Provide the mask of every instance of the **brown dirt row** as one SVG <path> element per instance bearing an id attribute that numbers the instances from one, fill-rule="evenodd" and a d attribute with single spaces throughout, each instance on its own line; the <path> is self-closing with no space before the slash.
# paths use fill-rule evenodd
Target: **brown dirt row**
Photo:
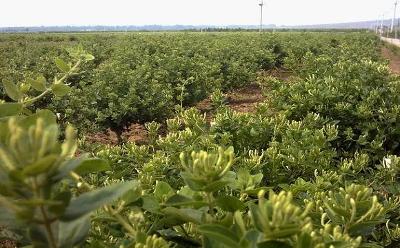
<path id="1" fill-rule="evenodd" d="M 381 51 L 382 57 L 388 60 L 389 62 L 389 66 L 392 73 L 400 75 L 400 53 L 398 52 L 396 52 L 398 48 L 391 48 L 385 45 L 383 45 Z"/>
<path id="2" fill-rule="evenodd" d="M 234 110 L 238 112 L 246 113 L 254 111 L 258 103 L 262 102 L 264 98 L 262 94 L 261 89 L 257 84 L 251 84 L 249 85 L 231 92 L 227 94 L 226 99 L 227 97 L 227 106 Z M 211 116 L 212 106 L 211 100 L 208 98 L 198 103 L 195 107 L 201 111 L 201 112 L 206 113 L 208 117 Z"/>
<path id="3" fill-rule="evenodd" d="M 227 106 L 236 111 L 242 113 L 247 113 L 254 112 L 256 109 L 258 104 L 263 102 L 264 100 L 260 86 L 254 83 L 228 93 L 227 94 Z M 148 133 L 145 127 L 141 124 L 134 123 L 123 130 L 122 139 L 126 141 L 134 142 L 137 144 L 146 144 L 148 139 Z M 109 129 L 107 132 L 90 134 L 86 136 L 86 141 L 90 143 L 97 143 L 113 145 L 118 145 L 118 139 L 117 134 Z M 212 106 L 210 98 L 208 98 L 195 105 L 202 113 L 206 113 L 207 117 L 207 120 L 211 120 L 213 116 L 212 113 Z M 273 76 L 285 81 L 292 75 L 290 73 L 282 70 L 273 70 L 266 72 L 262 72 L 260 75 Z"/>
<path id="4" fill-rule="evenodd" d="M 227 95 L 228 102 L 227 105 L 232 109 L 238 112 L 245 113 L 252 112 L 256 109 L 257 105 L 263 101 L 263 97 L 261 92 L 261 88 L 257 84 L 252 84 L 232 92 Z M 146 144 L 148 139 L 148 133 L 146 129 L 143 124 L 133 123 L 128 127 L 123 130 L 122 135 L 122 139 L 125 141 L 134 142 L 137 144 Z M 112 145 L 118 145 L 118 137 L 116 133 L 109 129 L 105 132 L 101 132 L 92 134 L 85 136 L 85 140 L 89 143 L 96 143 Z M 208 98 L 198 103 L 195 107 L 199 109 L 202 113 L 206 113 L 207 117 L 207 120 L 211 120 L 213 116 L 212 113 L 211 100 Z"/>

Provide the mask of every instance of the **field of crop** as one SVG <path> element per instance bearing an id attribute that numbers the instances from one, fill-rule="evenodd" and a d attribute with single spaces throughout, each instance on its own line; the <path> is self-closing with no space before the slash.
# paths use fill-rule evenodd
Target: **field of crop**
<path id="1" fill-rule="evenodd" d="M 390 72 L 388 64 L 381 56 L 381 42 L 374 34 L 357 32 L 337 33 L 233 33 L 133 33 L 0 35 L 0 204 L 0 244 L 40 247 L 123 247 L 146 248 L 166 247 L 253 248 L 291 247 L 295 248 L 370 247 L 400 247 L 400 77 Z M 132 126 L 140 126 L 142 142 L 132 142 L 126 134 Z M 107 130 L 116 136 L 116 142 L 99 142 L 96 138 Z M 236 107 L 234 103 L 245 103 L 250 97 L 252 106 Z"/>

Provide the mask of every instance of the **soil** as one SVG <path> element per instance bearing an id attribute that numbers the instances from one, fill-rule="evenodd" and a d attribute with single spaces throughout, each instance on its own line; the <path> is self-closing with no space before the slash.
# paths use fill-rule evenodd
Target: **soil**
<path id="1" fill-rule="evenodd" d="M 261 87 L 257 84 L 253 83 L 242 88 L 234 90 L 234 91 L 227 93 L 227 106 L 233 110 L 240 113 L 248 113 L 255 112 L 257 107 L 260 103 L 264 102 L 265 98 L 262 93 Z M 289 81 L 293 76 L 292 72 L 279 69 L 261 72 L 260 71 L 260 76 L 270 76 L 275 77 L 282 81 Z M 211 100 L 208 98 L 196 104 L 196 108 L 200 110 L 202 113 L 206 113 L 206 120 L 209 121 L 213 118 L 212 110 L 212 105 Z"/>
<path id="2" fill-rule="evenodd" d="M 122 133 L 121 137 L 124 142 L 128 141 L 135 143 L 139 145 L 146 144 L 148 139 L 147 135 L 148 133 L 144 125 L 142 124 L 133 123 L 128 127 L 126 127 Z M 108 145 L 118 145 L 119 141 L 117 133 L 109 129 L 104 132 L 100 132 L 89 134 L 85 136 L 87 143 L 96 143 Z"/>
<path id="3" fill-rule="evenodd" d="M 237 112 L 246 113 L 254 112 L 256 109 L 258 104 L 263 102 L 264 98 L 262 94 L 262 91 L 259 85 L 255 84 L 252 84 L 238 90 L 233 91 L 232 93 L 228 94 L 228 103 L 227 105 L 233 110 Z"/>
<path id="4" fill-rule="evenodd" d="M 387 46 L 383 46 L 382 49 L 382 57 L 388 60 L 389 60 L 389 66 L 392 72 L 392 73 L 400 75 L 400 54 L 396 54 L 396 52 L 392 49 L 388 48 Z"/>
<path id="5" fill-rule="evenodd" d="M 85 135 L 85 141 L 89 143 L 96 143 L 108 145 L 117 145 L 118 143 L 118 139 L 117 134 L 109 129 L 107 131 L 103 132 L 99 132 Z"/>
<path id="6" fill-rule="evenodd" d="M 228 93 L 227 94 L 227 106 L 233 110 L 240 113 L 250 113 L 255 111 L 258 104 L 262 103 L 265 99 L 262 93 L 261 87 L 258 84 L 254 83 Z M 148 132 L 143 124 L 134 123 L 124 129 L 121 136 L 123 141 L 133 142 L 139 145 L 146 144 L 148 141 Z M 106 132 L 90 134 L 86 136 L 86 141 L 90 143 L 97 143 L 109 145 L 118 145 L 118 137 L 116 133 L 109 129 Z M 213 117 L 213 110 L 210 98 L 206 98 L 194 106 L 203 113 L 206 113 L 206 119 L 209 123 Z M 260 75 L 271 76 L 275 77 L 283 81 L 288 81 L 292 75 L 291 73 L 283 70 L 270 70 L 272 71 L 260 72 Z M 162 134 L 163 130 L 161 130 Z"/>
<path id="7" fill-rule="evenodd" d="M 123 132 L 122 137 L 124 141 L 135 142 L 133 143 L 139 144 L 143 144 L 147 143 L 148 139 L 148 132 L 144 125 L 140 124 L 134 124 L 136 123 L 132 124 Z"/>
<path id="8" fill-rule="evenodd" d="M 1 241 L 0 242 L 0 247 L 3 248 L 16 248 L 17 246 L 15 242 L 13 241 L 7 240 L 3 240 Z"/>
<path id="9" fill-rule="evenodd" d="M 16 248 L 17 246 L 17 242 L 16 242 L 12 240 L 3 239 L 5 240 L 0 240 L 0 248 Z M 4 226 L 0 226 L 0 233 L 5 228 Z"/>

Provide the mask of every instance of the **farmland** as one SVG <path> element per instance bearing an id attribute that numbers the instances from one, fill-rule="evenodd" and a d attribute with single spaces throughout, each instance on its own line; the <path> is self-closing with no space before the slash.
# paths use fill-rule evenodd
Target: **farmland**
<path id="1" fill-rule="evenodd" d="M 0 175 L 0 238 L 22 245 L 32 244 L 36 247 L 186 247 L 318 247 L 398 247 L 400 243 L 399 211 L 400 137 L 400 78 L 389 70 L 388 64 L 381 56 L 382 42 L 373 34 L 364 32 L 272 33 L 233 32 L 229 33 L 181 33 L 26 34 L 0 35 L 0 79 L 3 83 L 0 93 Z M 256 93 L 254 106 L 243 111 L 233 107 L 231 98 L 241 94 L 247 98 Z M 141 126 L 144 137 L 140 142 L 133 142 L 123 133 L 132 126 Z M 93 136 L 112 131 L 117 137 L 116 142 L 96 142 Z"/>

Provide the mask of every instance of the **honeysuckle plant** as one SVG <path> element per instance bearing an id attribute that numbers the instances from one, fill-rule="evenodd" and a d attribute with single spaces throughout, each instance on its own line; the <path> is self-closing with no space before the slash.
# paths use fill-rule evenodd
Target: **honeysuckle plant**
<path id="1" fill-rule="evenodd" d="M 398 148 L 399 132 L 398 81 L 376 57 L 377 40 L 371 34 L 279 34 L 258 36 L 234 33 L 218 35 L 172 34 L 152 35 L 105 35 L 106 39 L 100 39 L 96 36 L 77 36 L 100 55 L 90 64 L 93 57 L 82 50 L 71 52 L 73 64 L 60 59 L 55 61 L 60 73 L 50 82 L 48 72 L 19 83 L 5 82 L 1 92 L 3 99 L 15 101 L 0 105 L 0 239 L 6 236 L 22 245 L 32 244 L 37 247 L 162 247 L 259 248 L 268 247 L 316 248 L 397 247 L 400 234 L 399 221 Z M 77 157 L 75 131 L 70 127 L 58 129 L 55 114 L 34 108 L 43 105 L 42 97 L 55 95 L 56 100 L 50 106 L 59 110 L 62 120 L 76 121 L 81 127 L 123 128 L 132 121 L 148 122 L 149 142 L 146 146 L 127 142 L 118 146 L 93 145 L 81 140 L 82 147 L 111 163 L 83 156 Z M 286 80 L 264 76 L 270 72 L 259 73 L 259 80 L 267 100 L 253 113 L 238 113 L 224 106 L 224 91 L 254 80 L 252 73 L 260 68 L 267 68 L 272 63 L 290 69 L 297 74 Z M 208 116 L 195 108 L 185 109 L 187 105 L 202 99 L 212 92 L 211 100 L 216 108 L 215 117 Z M 159 136 L 160 121 L 168 117 L 166 134 Z M 21 62 L 21 54 L 15 53 L 17 63 L 28 65 L 38 54 Z M 5 56 L 19 50 L 15 47 L 9 51 L 1 51 Z M 94 66 L 93 73 L 78 70 Z M 4 65 L 0 76 L 10 74 Z M 58 99 L 71 91 L 68 98 Z"/>
<path id="2" fill-rule="evenodd" d="M 136 182 L 122 182 L 94 190 L 81 178 L 85 174 L 110 170 L 109 165 L 106 161 L 90 158 L 86 155 L 75 157 L 77 148 L 76 131 L 70 126 L 66 127 L 64 140 L 60 142 L 60 131 L 54 114 L 49 111 L 43 110 L 32 113 L 30 106 L 50 93 L 60 97 L 68 94 L 69 86 L 64 82 L 67 78 L 77 72 L 80 65 L 94 58 L 80 49 L 70 51 L 71 57 L 77 61 L 74 65 L 68 64 L 60 59 L 56 59 L 55 63 L 62 72 L 60 79 L 55 78 L 52 84 L 48 84 L 43 76 L 29 80 L 25 83 L 15 84 L 7 81 L 3 81 L 3 86 L 9 98 L 16 102 L 0 103 L 0 213 L 0 225 L 21 235 L 22 239 L 16 240 L 22 244 L 30 244 L 34 247 L 74 247 L 85 242 L 90 226 L 90 213 L 95 210 L 117 199 L 136 186 Z M 30 96 L 29 91 L 30 87 L 41 93 L 36 96 Z"/>

